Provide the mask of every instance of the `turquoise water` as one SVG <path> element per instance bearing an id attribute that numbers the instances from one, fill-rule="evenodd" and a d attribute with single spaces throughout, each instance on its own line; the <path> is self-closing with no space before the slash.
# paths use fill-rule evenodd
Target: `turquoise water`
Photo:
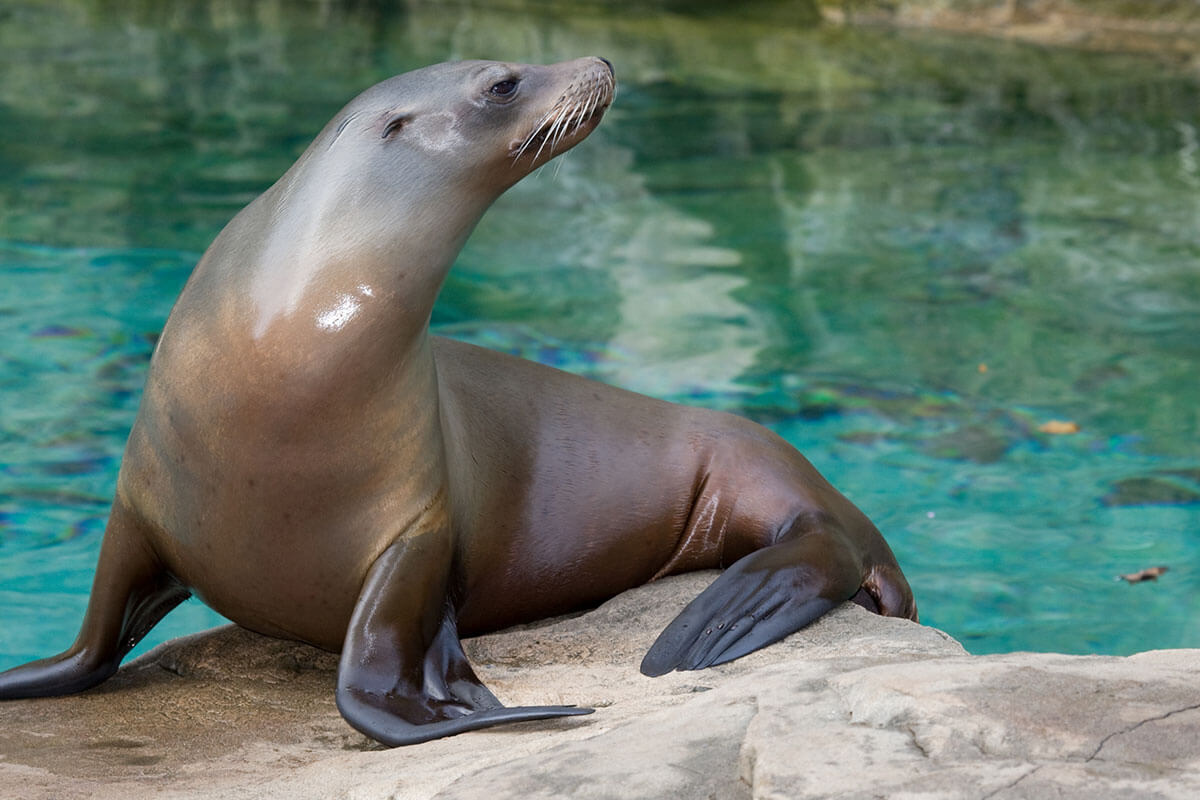
<path id="1" fill-rule="evenodd" d="M 358 90 L 394 72 L 457 56 L 549 61 L 597 52 L 615 62 L 622 87 L 612 114 L 585 145 L 515 188 L 490 212 L 456 265 L 434 315 L 439 331 L 659 396 L 745 413 L 784 434 L 879 524 L 918 593 L 922 616 L 980 653 L 1024 649 L 1109 653 L 1200 645 L 1196 608 L 1200 540 L 1200 77 L 1166 63 L 928 35 L 807 28 L 774 5 L 769 20 L 743 10 L 687 16 L 653 10 L 617 14 L 603 4 L 421 5 L 397 14 L 324 4 L 134 4 L 124 13 L 98 2 L 8 4 L 0 15 L 0 388 L 0 667 L 59 651 L 71 641 L 81 617 L 117 468 L 156 335 L 195 259 L 228 218 L 282 172 L 329 116 Z M 217 616 L 193 600 L 171 615 L 149 642 L 219 623 Z M 1128 586 L 1115 575 L 1161 564 L 1171 568 L 1158 582 Z M 1049 435 L 1038 428 L 1052 418 L 1078 424 L 1077 434 Z"/>

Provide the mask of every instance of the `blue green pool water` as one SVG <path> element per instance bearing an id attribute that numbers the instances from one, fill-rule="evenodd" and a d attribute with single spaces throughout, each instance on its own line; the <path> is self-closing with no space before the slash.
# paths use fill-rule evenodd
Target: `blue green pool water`
<path id="1" fill-rule="evenodd" d="M 119 14 L 101 2 L 9 3 L 0 15 L 0 617 L 0 668 L 65 648 L 81 619 L 114 479 L 157 333 L 195 259 L 227 219 L 285 169 L 325 120 L 358 90 L 395 72 L 452 57 L 548 61 L 597 52 L 615 62 L 622 87 L 611 115 L 585 145 L 515 188 L 491 211 L 461 256 L 434 314 L 439 331 L 669 399 L 738 411 L 783 433 L 873 518 L 891 542 L 917 593 L 923 617 L 979 653 L 1024 649 L 1108 653 L 1200 645 L 1200 378 L 1200 76 L 1168 63 L 923 34 L 809 28 L 779 12 L 720 10 L 694 16 L 584 4 L 410 4 L 402 14 L 326 4 L 135 4 Z M 193 600 L 153 632 L 149 644 L 221 621 Z M 1115 575 L 1161 564 L 1171 568 L 1158 582 L 1128 586 Z M 1039 431 L 1052 418 L 1079 424 L 1075 435 Z"/>

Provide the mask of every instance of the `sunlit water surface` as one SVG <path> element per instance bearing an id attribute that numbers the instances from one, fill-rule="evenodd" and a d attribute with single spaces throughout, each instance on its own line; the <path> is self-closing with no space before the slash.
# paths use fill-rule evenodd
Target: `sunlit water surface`
<path id="1" fill-rule="evenodd" d="M 419 64 L 471 55 L 543 62 L 597 52 L 616 62 L 622 89 L 610 117 L 583 147 L 519 185 L 490 212 L 457 264 L 434 314 L 438 331 L 658 396 L 735 411 L 765 423 L 792 441 L 884 530 L 917 593 L 923 617 L 978 653 L 1023 649 L 1110 653 L 1199 645 L 1200 544 L 1200 80 L 1161 63 L 915 34 L 807 29 L 780 16 L 681 17 L 535 4 L 538 13 L 412 8 L 396 16 L 260 3 L 258 12 L 144 10 L 123 20 L 83 3 L 17 5 L 0 17 L 0 336 L 0 667 L 59 651 L 71 641 L 82 615 L 113 485 L 156 335 L 198 255 L 227 219 L 280 174 L 330 115 L 363 86 Z M 171 614 L 142 647 L 220 622 L 217 616 L 193 600 Z M 1114 576 L 1157 564 L 1171 567 L 1158 582 L 1130 586 Z M 1051 419 L 1078 424 L 1079 433 L 1054 435 L 1038 429 Z"/>

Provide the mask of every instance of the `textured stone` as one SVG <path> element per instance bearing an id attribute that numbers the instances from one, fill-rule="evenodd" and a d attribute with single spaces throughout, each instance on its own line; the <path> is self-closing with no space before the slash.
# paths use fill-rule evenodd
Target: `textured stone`
<path id="1" fill-rule="evenodd" d="M 1003 38 L 1049 46 L 1109 52 L 1143 53 L 1200 67 L 1200 5 L 1190 0 L 1156 0 L 1152 2 L 1130 2 L 1123 0 L 924 0 L 817 0 L 823 21 L 836 24 L 859 24 L 948 31 L 956 33 Z"/>
<path id="2" fill-rule="evenodd" d="M 466 647 L 484 680 L 509 704 L 576 703 L 597 707 L 591 716 L 500 727 L 388 751 L 346 727 L 333 704 L 336 657 L 302 645 L 269 639 L 230 627 L 169 643 L 130 664 L 101 688 L 75 697 L 0 703 L 0 796 L 7 798 L 354 798 L 601 798 L 1010 797 L 1200 797 L 1200 652 L 1163 651 L 1122 658 L 1024 654 L 971 658 L 943 632 L 900 620 L 879 618 L 849 604 L 775 646 L 715 669 L 648 679 L 636 672 L 640 658 L 662 626 L 714 576 L 701 573 L 672 578 L 625 593 L 594 611 L 470 640 Z"/>

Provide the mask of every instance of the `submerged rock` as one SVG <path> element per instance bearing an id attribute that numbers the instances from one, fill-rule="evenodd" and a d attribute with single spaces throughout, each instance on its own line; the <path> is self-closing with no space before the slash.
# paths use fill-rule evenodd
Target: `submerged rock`
<path id="1" fill-rule="evenodd" d="M 945 633 L 905 621 L 878 617 L 849 604 L 782 642 L 729 665 L 650 680 L 637 673 L 638 661 L 660 628 L 714 576 L 711 572 L 666 579 L 628 592 L 591 612 L 469 640 L 466 647 L 484 680 L 509 704 L 578 702 L 598 708 L 588 717 L 509 725 L 391 751 L 350 730 L 334 708 L 335 655 L 228 627 L 168 643 L 131 663 L 101 688 L 74 697 L 0 703 L 0 786 L 22 798 L 363 798 L 747 798 L 862 797 L 928 793 L 958 797 L 1127 797 L 1139 791 L 1161 797 L 1194 797 L 1200 786 L 1200 652 L 1163 650 L 1125 658 L 1022 654 L 972 658 Z"/>
<path id="2" fill-rule="evenodd" d="M 1200 491 L 1183 485 L 1171 479 L 1157 476 L 1138 476 L 1117 480 L 1112 488 L 1102 499 L 1103 505 L 1111 507 L 1119 507 L 1141 505 L 1179 505 L 1200 503 Z"/>

